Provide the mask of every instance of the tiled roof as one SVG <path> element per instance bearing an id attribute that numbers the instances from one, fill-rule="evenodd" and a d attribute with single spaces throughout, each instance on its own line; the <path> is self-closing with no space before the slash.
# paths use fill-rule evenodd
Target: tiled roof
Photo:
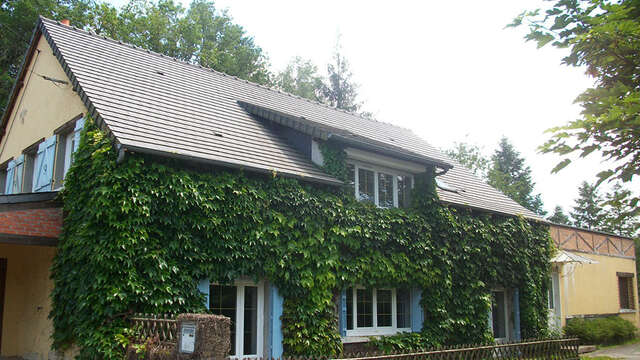
<path id="1" fill-rule="evenodd" d="M 440 177 L 452 186 L 461 190 L 457 193 L 439 190 L 442 201 L 448 203 L 513 215 L 518 214 L 534 218 L 538 217 L 480 180 L 409 130 L 386 123 L 368 119 L 305 99 L 168 57 L 41 18 L 38 26 L 48 41 L 91 113 L 111 131 L 117 142 L 127 149 L 181 158 L 188 158 L 264 172 L 276 171 L 286 175 L 331 183 L 339 182 L 313 165 L 309 159 L 295 149 L 262 120 L 250 111 L 249 107 L 293 115 L 298 119 L 333 135 L 420 159 L 444 169 L 453 168 Z"/>

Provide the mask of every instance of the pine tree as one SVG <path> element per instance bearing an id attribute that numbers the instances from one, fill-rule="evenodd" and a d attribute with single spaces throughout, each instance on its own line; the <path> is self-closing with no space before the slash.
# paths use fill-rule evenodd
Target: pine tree
<path id="1" fill-rule="evenodd" d="M 500 141 L 499 146 L 496 150 L 491 159 L 492 162 L 487 175 L 488 183 L 499 190 L 524 207 L 536 213 L 544 216 L 546 212 L 543 208 L 543 203 L 540 194 L 532 195 L 535 184 L 532 180 L 530 167 L 526 165 L 524 160 L 505 136 Z"/>
<path id="2" fill-rule="evenodd" d="M 560 206 L 556 206 L 552 215 L 546 219 L 554 223 L 559 224 L 570 225 L 571 221 L 569 217 L 564 212 L 562 207 Z"/>
<path id="3" fill-rule="evenodd" d="M 341 53 L 341 47 L 338 41 L 333 58 L 333 63 L 328 64 L 327 68 L 328 74 L 327 82 L 325 82 L 320 90 L 320 101 L 334 107 L 351 112 L 358 112 L 362 106 L 361 102 L 357 101 L 357 93 L 358 85 L 353 82 L 351 73 L 347 59 Z"/>
<path id="4" fill-rule="evenodd" d="M 588 182 L 584 181 L 579 188 L 579 196 L 575 201 L 575 205 L 571 214 L 571 216 L 574 220 L 574 226 L 585 228 L 592 230 L 602 230 L 605 215 L 602 205 L 603 199 L 599 193 L 595 185 L 590 185 Z"/>
<path id="5" fill-rule="evenodd" d="M 630 190 L 624 188 L 617 182 L 610 192 L 605 195 L 605 203 L 606 207 L 603 224 L 603 230 L 612 233 L 631 237 L 640 235 L 640 220 L 639 216 L 634 214 L 634 209 L 631 203 L 632 194 Z"/>

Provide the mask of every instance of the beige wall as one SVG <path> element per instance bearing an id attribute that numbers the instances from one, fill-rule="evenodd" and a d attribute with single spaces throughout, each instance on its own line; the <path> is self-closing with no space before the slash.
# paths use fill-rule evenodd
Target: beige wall
<path id="1" fill-rule="evenodd" d="M 41 36 L 37 48 L 39 52 L 35 52 L 24 80 L 24 86 L 18 95 L 16 103 L 8 119 L 7 130 L 0 144 L 0 163 L 10 158 L 19 156 L 25 148 L 39 140 L 51 136 L 54 130 L 81 113 L 86 114 L 87 110 L 80 98 L 73 90 L 71 84 L 55 84 L 38 75 L 44 75 L 52 78 L 69 81 L 66 75 L 45 39 Z"/>
<path id="2" fill-rule="evenodd" d="M 559 267 L 560 276 L 559 281 L 562 317 L 562 325 L 564 326 L 567 317 L 602 314 L 618 314 L 622 317 L 633 322 L 636 326 L 640 326 L 637 310 L 633 313 L 624 313 L 620 314 L 618 284 L 617 272 L 623 272 L 636 274 L 635 259 L 593 254 L 579 253 L 580 256 L 595 260 L 598 264 L 587 264 L 567 263 Z M 636 277 L 634 277 L 634 296 L 637 305 L 638 295 Z"/>
<path id="3" fill-rule="evenodd" d="M 52 247 L 0 244 L 0 257 L 7 258 L 7 273 L 4 308 L 4 315 L 2 327 L 2 356 L 22 356 L 26 359 L 48 359 L 51 347 L 52 324 L 47 318 L 51 308 L 49 296 L 53 288 L 53 283 L 49 278 L 51 265 L 56 249 Z"/>

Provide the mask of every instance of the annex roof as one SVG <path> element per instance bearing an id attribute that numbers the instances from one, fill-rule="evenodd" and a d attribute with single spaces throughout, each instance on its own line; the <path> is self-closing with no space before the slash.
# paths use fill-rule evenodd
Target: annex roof
<path id="1" fill-rule="evenodd" d="M 275 172 L 312 181 L 337 184 L 342 182 L 326 174 L 278 134 L 264 119 L 295 122 L 298 127 L 318 137 L 378 150 L 403 158 L 433 165 L 449 171 L 438 178 L 451 185 L 438 188 L 441 200 L 445 203 L 511 215 L 520 215 L 540 220 L 538 216 L 524 208 L 478 178 L 409 130 L 363 117 L 231 76 L 94 34 L 41 17 L 35 33 L 44 35 L 73 85 L 97 123 L 110 132 L 118 145 L 127 150 L 206 162 L 261 172 Z"/>

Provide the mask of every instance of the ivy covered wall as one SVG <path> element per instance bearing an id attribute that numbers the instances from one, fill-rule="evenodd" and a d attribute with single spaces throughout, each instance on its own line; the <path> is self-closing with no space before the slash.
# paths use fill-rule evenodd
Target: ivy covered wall
<path id="1" fill-rule="evenodd" d="M 65 181 L 64 197 L 65 225 L 52 271 L 55 287 L 53 294 L 54 347 L 63 348 L 75 342 L 82 358 L 122 358 L 118 340 L 127 330 L 126 317 L 135 312 L 159 313 L 203 311 L 203 296 L 197 288 L 199 278 L 224 283 L 241 276 L 270 280 L 284 297 L 283 331 L 285 354 L 335 355 L 343 349 L 335 322 L 334 295 L 350 284 L 422 288 L 425 317 L 422 339 L 429 344 L 478 342 L 488 340 L 487 319 L 490 303 L 488 292 L 494 285 L 520 289 L 523 338 L 544 334 L 546 327 L 546 292 L 551 244 L 547 227 L 518 218 L 497 216 L 444 207 L 437 201 L 430 176 L 417 178 L 413 209 L 381 209 L 356 201 L 338 189 L 308 184 L 276 175 L 262 176 L 235 171 L 188 169 L 175 162 L 130 153 L 120 164 L 108 138 L 90 123 L 84 131 L 78 153 Z M 333 149 L 332 171 L 340 171 L 340 150 Z"/>

